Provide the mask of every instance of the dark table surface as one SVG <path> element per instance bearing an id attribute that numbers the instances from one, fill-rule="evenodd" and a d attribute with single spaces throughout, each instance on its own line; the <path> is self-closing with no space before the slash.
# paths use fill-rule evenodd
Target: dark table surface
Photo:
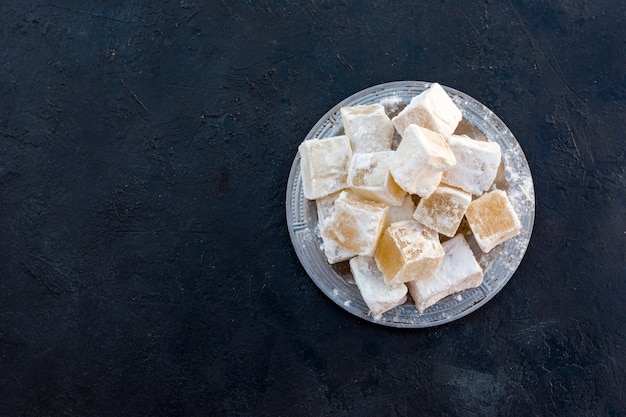
<path id="1" fill-rule="evenodd" d="M 0 416 L 528 416 L 626 416 L 626 298 L 625 223 L 626 7 L 624 1 L 524 1 L 360 2 L 182 1 L 24 1 L 0 2 Z M 523 262 L 509 283 L 493 300 L 467 317 L 436 328 L 405 330 L 382 327 L 353 317 L 329 300 L 307 276 L 291 245 L 285 221 L 286 181 L 299 143 L 325 111 L 346 97 L 371 85 L 398 80 L 436 81 L 469 94 L 492 109 L 517 136 L 533 172 L 537 202 L 534 232 Z"/>

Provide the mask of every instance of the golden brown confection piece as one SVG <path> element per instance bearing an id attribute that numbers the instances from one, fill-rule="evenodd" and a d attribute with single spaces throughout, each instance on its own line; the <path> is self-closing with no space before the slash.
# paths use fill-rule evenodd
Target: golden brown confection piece
<path id="1" fill-rule="evenodd" d="M 437 232 L 427 228 L 414 220 L 409 220 L 391 224 L 384 232 L 375 254 L 376 263 L 388 282 L 393 284 L 402 283 L 414 280 L 427 278 L 434 273 L 443 259 L 444 253 Z"/>
<path id="2" fill-rule="evenodd" d="M 500 190 L 495 190 L 484 194 L 470 203 L 466 211 L 465 216 L 477 242 L 482 251 L 486 253 L 490 251 L 499 244 L 517 235 L 521 228 L 520 222 L 505 192 Z"/>

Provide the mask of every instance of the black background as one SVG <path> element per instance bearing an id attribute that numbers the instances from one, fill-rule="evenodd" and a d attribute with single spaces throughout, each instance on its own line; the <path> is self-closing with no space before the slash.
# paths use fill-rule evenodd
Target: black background
<path id="1" fill-rule="evenodd" d="M 0 416 L 494 416 L 498 415 L 621 416 L 626 414 L 625 114 L 626 6 L 622 1 L 301 1 L 0 1 Z M 485 306 L 463 319 L 435 328 L 408 331 L 386 328 L 356 319 L 324 296 L 306 275 L 291 246 L 285 220 L 286 181 L 299 143 L 325 111 L 346 97 L 371 85 L 398 80 L 436 81 L 469 94 L 491 108 L 517 136 L 533 172 L 537 202 L 535 228 L 526 256 L 506 288 Z"/>

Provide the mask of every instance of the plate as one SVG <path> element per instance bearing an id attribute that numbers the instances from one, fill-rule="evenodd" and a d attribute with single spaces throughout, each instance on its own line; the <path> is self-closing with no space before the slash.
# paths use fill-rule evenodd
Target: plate
<path id="1" fill-rule="evenodd" d="M 517 236 L 499 245 L 486 254 L 481 252 L 472 235 L 466 235 L 467 240 L 484 272 L 483 283 L 478 287 L 448 296 L 421 313 L 415 307 L 410 297 L 406 303 L 385 313 L 380 317 L 374 318 L 365 304 L 353 279 L 347 262 L 330 265 L 325 257 L 317 223 L 316 204 L 304 198 L 299 153 L 295 156 L 288 180 L 286 202 L 287 225 L 294 249 L 302 265 L 310 278 L 325 295 L 346 311 L 362 319 L 385 326 L 411 328 L 419 328 L 441 325 L 463 317 L 484 305 L 502 289 L 513 275 L 522 260 L 530 239 L 535 215 L 535 197 L 532 177 L 528 163 L 522 150 L 514 136 L 502 121 L 488 108 L 468 95 L 449 87 L 442 86 L 464 115 L 455 133 L 466 134 L 474 139 L 492 141 L 499 144 L 502 152 L 502 162 L 493 187 L 505 191 L 520 219 L 521 231 Z M 401 81 L 377 85 L 361 91 L 347 98 L 328 111 L 315 125 L 303 140 L 311 140 L 344 134 L 339 109 L 346 106 L 363 105 L 379 103 L 384 106 L 388 115 L 392 117 L 404 108 L 412 98 L 428 88 L 432 83 L 419 81 Z"/>

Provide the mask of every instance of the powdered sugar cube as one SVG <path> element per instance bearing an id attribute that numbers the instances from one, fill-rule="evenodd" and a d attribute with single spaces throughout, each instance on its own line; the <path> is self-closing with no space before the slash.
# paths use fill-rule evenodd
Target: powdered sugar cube
<path id="1" fill-rule="evenodd" d="M 391 285 L 386 282 L 381 272 L 378 268 L 373 258 L 361 256 L 350 259 L 349 265 L 354 279 L 364 301 L 374 316 L 376 318 L 406 301 L 408 291 L 406 285 L 402 284 L 396 285 Z"/>
<path id="2" fill-rule="evenodd" d="M 354 153 L 349 166 L 347 184 L 353 191 L 364 198 L 394 206 L 402 204 L 406 192 L 397 185 L 390 173 L 389 168 L 390 158 L 394 155 L 394 151 L 381 151 L 383 152 L 361 153 Z"/>
<path id="3" fill-rule="evenodd" d="M 394 133 L 394 127 L 381 104 L 374 104 L 370 105 L 359 105 L 341 108 L 340 111 L 345 133 L 350 139 L 353 152 L 373 152 L 390 150 Z"/>
<path id="4" fill-rule="evenodd" d="M 448 144 L 454 155 L 456 160 L 456 164 L 445 171 L 442 177 L 442 182 L 462 189 L 474 195 L 479 195 L 488 190 L 494 181 L 501 159 L 501 153 L 500 146 L 494 142 L 480 141 L 472 139 L 465 135 L 451 135 L 448 140 Z"/>
<path id="5" fill-rule="evenodd" d="M 472 231 L 476 241 L 483 252 L 487 253 L 497 245 L 517 235 L 521 229 L 521 225 L 517 215 L 505 192 L 501 190 L 494 190 L 484 194 L 471 202 L 466 211 L 465 216 Z"/>
<path id="6" fill-rule="evenodd" d="M 439 133 L 446 137 L 452 134 L 455 130 L 458 124 L 462 119 L 462 113 L 442 87 L 437 83 L 433 83 L 431 86 L 420 94 L 412 98 L 409 104 L 396 116 L 392 120 L 392 122 L 400 134 L 404 136 L 405 128 L 412 124 L 420 126 Z"/>
<path id="7" fill-rule="evenodd" d="M 350 145 L 350 141 L 347 136 L 343 135 L 328 138 L 308 140 L 301 143 L 298 149 L 301 157 L 301 170 L 303 189 L 305 197 L 310 200 L 320 198 L 341 190 L 347 186 L 347 170 L 352 154 L 352 150 Z"/>
<path id="8" fill-rule="evenodd" d="M 422 197 L 428 197 L 435 189 L 441 180 L 443 171 L 452 166 L 457 162 L 444 137 L 438 133 L 413 125 L 406 127 L 403 137 L 390 163 L 390 171 L 396 183 L 408 193 L 417 194 Z"/>
<path id="9" fill-rule="evenodd" d="M 436 189 L 430 196 L 421 199 L 413 215 L 416 220 L 422 224 L 446 236 L 451 237 L 455 235 L 467 208 L 472 200 L 471 194 L 455 188 L 443 185 L 439 185 Z"/>
<path id="10" fill-rule="evenodd" d="M 333 264 L 347 260 L 355 256 L 355 253 L 342 246 L 335 240 L 330 237 L 327 231 L 328 224 L 335 211 L 334 204 L 340 193 L 335 193 L 328 196 L 317 199 L 316 201 L 318 225 L 323 244 L 324 253 L 329 263 Z"/>
<path id="11" fill-rule="evenodd" d="M 473 254 L 463 235 L 460 234 L 442 244 L 445 254 L 440 266 L 433 275 L 425 279 L 406 282 L 417 309 L 421 312 L 447 296 L 466 289 L 478 287 L 482 283 L 483 271 Z"/>
<path id="12" fill-rule="evenodd" d="M 434 273 L 443 259 L 444 253 L 437 232 L 427 228 L 414 220 L 409 220 L 391 224 L 384 232 L 375 254 L 375 261 L 388 283 L 396 284 L 419 279 L 425 279 Z"/>
<path id="13" fill-rule="evenodd" d="M 388 206 L 384 204 L 362 199 L 352 193 L 343 191 L 335 202 L 335 211 L 326 228 L 327 234 L 342 246 L 357 254 L 367 256 L 373 256 L 383 230 L 387 224 Z"/>

